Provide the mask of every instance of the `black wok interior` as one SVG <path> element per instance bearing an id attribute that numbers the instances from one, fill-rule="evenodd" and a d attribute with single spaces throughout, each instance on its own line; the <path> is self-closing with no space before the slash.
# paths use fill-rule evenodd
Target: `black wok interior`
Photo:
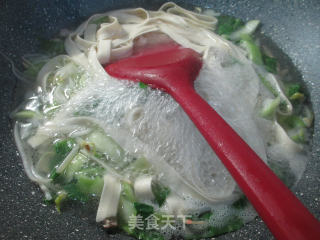
<path id="1" fill-rule="evenodd" d="M 0 92 L 1 103 L 0 138 L 0 239 L 130 239 L 122 235 L 108 233 L 95 223 L 95 218 L 83 210 L 75 210 L 68 208 L 63 213 L 59 214 L 52 205 L 46 206 L 43 201 L 43 195 L 38 186 L 27 179 L 13 139 L 13 124 L 8 115 L 22 99 L 24 90 L 27 86 L 17 80 L 12 73 L 9 61 L 3 55 L 8 56 L 19 68 L 21 56 L 27 53 L 35 53 L 39 43 L 39 38 L 49 38 L 55 36 L 61 28 L 68 28 L 72 29 L 92 14 L 113 9 L 142 6 L 151 9 L 156 9 L 166 1 L 154 0 L 54 0 L 30 0 L 26 1 L 12 0 L 0 0 L 0 79 L 1 83 Z M 239 17 L 245 20 L 252 19 L 259 19 L 263 24 L 259 31 L 263 34 L 263 39 L 291 70 L 292 77 L 303 80 L 305 87 L 309 92 L 313 108 L 315 112 L 315 127 L 310 159 L 305 173 L 300 182 L 293 190 L 301 200 L 319 220 L 320 214 L 320 162 L 320 126 L 318 121 L 320 116 L 320 4 L 320 0 L 310 0 L 306 1 L 298 0 L 196 0 L 174 1 L 184 7 L 190 8 L 194 6 L 211 7 L 220 12 Z M 271 234 L 261 220 L 257 219 L 236 232 L 221 236 L 216 239 L 253 239 L 260 240 L 273 239 Z"/>

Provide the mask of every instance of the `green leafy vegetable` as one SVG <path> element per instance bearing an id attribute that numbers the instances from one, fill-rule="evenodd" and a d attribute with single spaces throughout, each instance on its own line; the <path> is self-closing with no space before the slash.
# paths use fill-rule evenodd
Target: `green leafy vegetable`
<path id="1" fill-rule="evenodd" d="M 67 179 L 67 181 L 70 181 L 72 179 L 76 172 L 80 171 L 89 160 L 87 157 L 80 153 L 78 153 L 72 160 L 67 167 L 64 173 L 64 174 Z"/>
<path id="2" fill-rule="evenodd" d="M 137 211 L 137 214 L 139 214 L 143 217 L 146 218 L 153 214 L 154 212 L 154 208 L 152 206 L 142 203 L 136 202 L 135 201 L 134 206 Z"/>
<path id="3" fill-rule="evenodd" d="M 244 22 L 241 20 L 237 18 L 229 16 L 223 15 L 217 17 L 218 19 L 217 33 L 220 35 L 229 35 L 233 32 L 244 26 Z"/>
<path id="4" fill-rule="evenodd" d="M 267 118 L 271 118 L 275 113 L 278 108 L 278 106 L 279 106 L 281 102 L 280 97 L 276 97 L 278 98 L 274 99 L 270 102 L 264 106 L 260 113 L 261 117 Z"/>
<path id="5" fill-rule="evenodd" d="M 249 59 L 253 61 L 255 63 L 259 65 L 263 65 L 262 55 L 260 50 L 259 46 L 257 46 L 251 36 L 245 34 L 241 36 L 241 45 L 243 45 L 246 49 L 247 50 Z"/>
<path id="6" fill-rule="evenodd" d="M 68 199 L 74 200 L 75 201 L 79 201 L 83 203 L 85 203 L 89 201 L 90 197 L 88 194 L 84 193 L 80 190 L 76 184 L 77 182 L 77 180 L 73 180 L 73 181 L 65 185 L 63 188 L 67 193 Z"/>
<path id="7" fill-rule="evenodd" d="M 170 193 L 170 189 L 168 187 L 164 186 L 161 183 L 154 181 L 152 183 L 152 191 L 155 197 L 155 201 L 157 202 L 159 206 L 162 206 L 164 203 L 167 197 Z"/>
<path id="8" fill-rule="evenodd" d="M 139 82 L 139 87 L 143 89 L 146 89 L 148 85 L 142 82 Z"/>
<path id="9" fill-rule="evenodd" d="M 125 156 L 125 152 L 121 146 L 112 138 L 101 131 L 95 131 L 89 135 L 88 138 L 88 142 L 90 142 L 94 144 L 96 148 L 96 150 L 107 155 L 113 162 L 117 164 L 117 167 L 122 168 L 125 164 L 126 166 L 127 162 L 123 160 Z"/>
<path id="10" fill-rule="evenodd" d="M 262 54 L 262 57 L 265 68 L 267 71 L 272 73 L 275 74 L 277 73 L 277 60 L 275 58 L 267 56 L 266 54 Z"/>
<path id="11" fill-rule="evenodd" d="M 133 190 L 132 185 L 124 181 L 122 181 L 121 184 L 121 189 L 122 189 L 120 198 L 119 202 L 118 217 L 118 221 L 119 227 L 129 234 L 131 235 L 134 234 L 135 229 L 130 229 L 128 225 L 130 218 L 130 216 L 135 216 L 137 215 L 137 211 L 134 205 L 135 199 L 134 191 Z"/>
<path id="12" fill-rule="evenodd" d="M 98 177 L 92 178 L 94 177 L 89 177 L 83 174 L 77 174 L 75 178 L 76 178 L 77 181 L 76 184 L 75 184 L 79 191 L 85 194 L 92 196 L 100 196 L 102 191 L 104 182 L 103 181 L 102 177 Z"/>
<path id="13" fill-rule="evenodd" d="M 279 94 L 269 81 L 264 77 L 262 75 L 258 74 L 259 77 L 263 85 L 276 97 L 280 96 L 279 95 Z"/>
<path id="14" fill-rule="evenodd" d="M 64 157 L 71 151 L 74 146 L 75 142 L 75 140 L 71 138 L 67 138 L 69 139 L 60 140 L 54 143 L 55 152 L 59 155 L 63 156 Z"/>
<path id="15" fill-rule="evenodd" d="M 302 119 L 298 116 L 294 115 L 286 116 L 282 115 L 278 115 L 277 119 L 280 125 L 286 129 L 287 130 L 295 128 L 301 128 L 305 127 L 305 125 Z"/>
<path id="16" fill-rule="evenodd" d="M 49 175 L 49 178 L 52 179 L 53 183 L 58 183 L 58 181 L 57 181 L 60 176 L 60 174 L 56 172 L 56 168 L 53 168 Z"/>
<path id="17" fill-rule="evenodd" d="M 300 143 L 305 143 L 306 141 L 306 127 L 305 123 L 301 117 L 294 115 L 287 116 L 279 115 L 277 117 L 278 122 L 287 132 L 290 138 L 294 141 Z"/>
<path id="18" fill-rule="evenodd" d="M 299 93 L 301 89 L 301 85 L 296 83 L 295 84 L 291 84 L 287 86 L 286 90 L 286 94 L 289 98 L 290 97 L 296 93 Z"/>
<path id="19" fill-rule="evenodd" d="M 126 199 L 132 202 L 135 202 L 136 198 L 135 200 L 135 195 L 132 187 L 131 184 L 128 183 L 124 181 L 121 182 L 122 189 L 121 196 Z"/>

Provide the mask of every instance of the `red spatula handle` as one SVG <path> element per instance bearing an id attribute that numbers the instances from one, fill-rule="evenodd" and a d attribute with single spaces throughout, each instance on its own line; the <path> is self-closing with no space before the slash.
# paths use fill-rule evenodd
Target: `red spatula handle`
<path id="1" fill-rule="evenodd" d="M 295 196 L 279 179 L 260 158 L 242 139 L 217 113 L 211 106 L 196 93 L 192 86 L 184 84 L 179 84 L 176 86 L 172 86 L 168 91 L 182 107 L 197 127 L 243 191 L 255 208 L 270 230 L 278 240 L 320 240 L 320 223 L 303 205 Z"/>

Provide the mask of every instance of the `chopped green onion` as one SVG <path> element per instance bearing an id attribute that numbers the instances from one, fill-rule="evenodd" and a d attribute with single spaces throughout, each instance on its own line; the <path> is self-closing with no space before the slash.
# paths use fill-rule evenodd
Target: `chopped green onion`
<path id="1" fill-rule="evenodd" d="M 121 146 L 115 141 L 104 133 L 99 131 L 95 131 L 89 135 L 88 138 L 88 142 L 92 142 L 95 146 L 97 151 L 98 151 L 105 154 L 109 157 L 115 162 L 120 164 L 120 165 L 125 163 L 121 160 L 123 160 L 125 156 L 124 157 L 125 153 Z"/>
<path id="2" fill-rule="evenodd" d="M 279 93 L 277 91 L 272 85 L 265 77 L 260 74 L 258 74 L 259 77 L 263 85 L 276 97 L 280 96 L 279 95 Z"/>
<path id="3" fill-rule="evenodd" d="M 243 35 L 251 35 L 256 30 L 260 23 L 260 21 L 256 20 L 250 20 L 243 26 L 236 31 L 234 31 L 231 35 L 230 33 L 229 39 L 233 41 L 237 41 L 241 39 Z"/>
<path id="4" fill-rule="evenodd" d="M 265 118 L 269 118 L 273 116 L 274 116 L 275 113 L 280 104 L 281 100 L 280 101 L 280 97 L 277 97 L 277 98 L 270 101 L 266 104 L 265 105 L 261 111 L 260 114 L 261 117 Z"/>
<path id="5" fill-rule="evenodd" d="M 249 35 L 245 35 L 245 34 L 241 36 L 241 46 L 242 44 L 247 51 L 248 53 L 248 58 L 254 62 L 255 63 L 259 65 L 263 65 L 262 56 L 259 46 L 256 45 L 253 40 L 251 36 Z"/>

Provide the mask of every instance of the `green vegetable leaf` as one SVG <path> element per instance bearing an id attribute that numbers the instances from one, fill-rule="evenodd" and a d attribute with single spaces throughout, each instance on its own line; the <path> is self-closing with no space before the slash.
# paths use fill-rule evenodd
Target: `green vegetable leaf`
<path id="1" fill-rule="evenodd" d="M 89 177 L 83 174 L 77 174 L 75 177 L 76 181 L 77 180 L 76 184 L 75 184 L 78 190 L 84 194 L 92 196 L 100 196 L 102 191 L 104 182 L 103 181 L 102 177 Z"/>
<path id="2" fill-rule="evenodd" d="M 60 174 L 56 172 L 56 168 L 52 168 L 54 169 L 50 172 L 49 177 L 51 180 L 52 178 L 53 183 L 57 183 L 57 179 L 59 178 Z"/>
<path id="3" fill-rule="evenodd" d="M 154 212 L 154 208 L 152 206 L 142 203 L 136 202 L 135 201 L 134 206 L 137 211 L 137 214 L 139 214 L 143 217 L 146 218 L 153 214 Z"/>
<path id="4" fill-rule="evenodd" d="M 132 187 L 131 184 L 128 183 L 124 181 L 122 181 L 121 184 L 121 190 L 122 188 L 121 196 L 126 199 L 130 201 L 130 202 L 134 202 L 136 201 L 134 192 Z"/>
<path id="5" fill-rule="evenodd" d="M 123 197 L 121 197 L 119 202 L 118 217 L 118 221 L 119 227 L 129 234 L 131 235 L 134 233 L 134 229 L 130 229 L 128 225 L 130 220 L 130 217 L 138 215 L 137 214 L 137 212 L 134 206 L 134 203 L 129 201 Z"/>
<path id="6" fill-rule="evenodd" d="M 71 138 L 67 138 L 69 139 L 60 140 L 54 143 L 55 152 L 59 155 L 64 156 L 64 157 L 71 151 L 74 146 L 75 142 L 75 140 Z"/>
<path id="7" fill-rule="evenodd" d="M 90 197 L 89 195 L 84 193 L 80 190 L 79 189 L 77 185 L 76 186 L 77 181 L 75 180 L 73 180 L 73 181 L 63 187 L 64 189 L 67 193 L 68 199 L 74 200 L 75 201 L 79 201 L 83 203 L 84 203 L 88 202 Z"/>
<path id="8" fill-rule="evenodd" d="M 278 98 L 274 99 L 270 102 L 264 106 L 260 113 L 261 117 L 268 118 L 269 118 L 273 117 L 281 102 L 280 97 L 276 97 Z"/>
<path id="9" fill-rule="evenodd" d="M 276 97 L 278 97 L 279 94 L 269 81 L 264 77 L 262 75 L 258 74 L 259 77 L 263 85 Z"/>
<path id="10" fill-rule="evenodd" d="M 287 86 L 286 91 L 287 96 L 290 97 L 296 93 L 300 92 L 301 86 L 300 84 L 294 83 L 296 84 L 291 84 Z"/>
<path id="11" fill-rule="evenodd" d="M 277 72 L 277 60 L 274 58 L 268 56 L 264 54 L 262 54 L 262 57 L 265 68 L 268 72 L 276 74 Z"/>
<path id="12" fill-rule="evenodd" d="M 299 116 L 293 115 L 289 116 L 279 115 L 278 114 L 277 119 L 279 123 L 284 129 L 289 130 L 295 128 L 301 128 L 305 127 L 305 125 L 303 121 Z"/>
<path id="13" fill-rule="evenodd" d="M 286 94 L 289 98 L 291 100 L 294 102 L 299 101 L 303 101 L 305 97 L 301 90 L 303 90 L 300 88 L 302 88 L 300 84 L 296 83 L 292 84 L 289 84 L 286 88 L 285 90 Z"/>
<path id="14" fill-rule="evenodd" d="M 170 193 L 170 189 L 168 187 L 164 186 L 160 183 L 153 181 L 152 184 L 152 191 L 155 197 L 155 201 L 157 202 L 159 206 L 162 206 L 164 203 L 167 197 Z"/>
<path id="15" fill-rule="evenodd" d="M 139 87 L 143 89 L 146 89 L 148 85 L 142 82 L 139 82 Z"/>
<path id="16" fill-rule="evenodd" d="M 241 36 L 241 45 L 243 45 L 246 49 L 247 50 L 249 59 L 253 61 L 255 63 L 259 65 L 261 65 L 263 64 L 262 55 L 259 46 L 256 45 L 254 41 L 250 35 L 245 34 Z"/>
<path id="17" fill-rule="evenodd" d="M 233 32 L 237 30 L 241 27 L 244 26 L 244 22 L 242 20 L 235 18 L 231 16 L 222 15 L 217 17 L 218 19 L 218 23 L 217 30 L 216 30 L 219 35 L 229 35 Z"/>

